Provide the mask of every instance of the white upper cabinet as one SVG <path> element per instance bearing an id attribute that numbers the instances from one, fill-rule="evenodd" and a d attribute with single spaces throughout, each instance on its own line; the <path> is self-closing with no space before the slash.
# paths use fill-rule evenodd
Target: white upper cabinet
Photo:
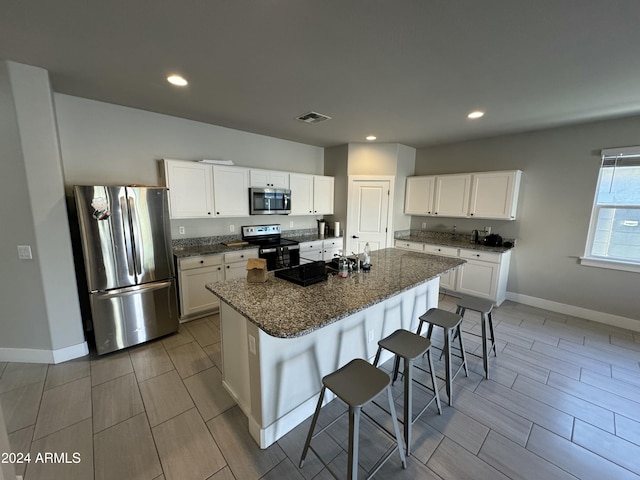
<path id="1" fill-rule="evenodd" d="M 291 173 L 290 176 L 291 203 L 291 215 L 313 215 L 313 180 L 314 176 L 305 174 Z"/>
<path id="2" fill-rule="evenodd" d="M 162 160 L 163 166 L 162 171 L 165 185 L 169 190 L 169 205 L 171 218 L 200 218 L 213 216 L 213 186 L 211 169 L 210 165 L 195 162 L 171 160 Z"/>
<path id="3" fill-rule="evenodd" d="M 241 167 L 214 165 L 213 170 L 214 210 L 216 216 L 240 217 L 249 215 L 249 169 Z"/>
<path id="4" fill-rule="evenodd" d="M 466 217 L 468 213 L 471 179 L 471 174 L 455 174 L 449 175 L 437 176 L 435 180 L 434 213 L 436 215 L 448 217 Z"/>
<path id="5" fill-rule="evenodd" d="M 291 203 L 291 215 L 318 215 L 333 214 L 334 202 L 334 177 L 292 173 L 290 175 Z"/>
<path id="6" fill-rule="evenodd" d="M 404 214 L 412 215 L 455 217 L 512 220 L 516 219 L 516 214 L 521 176 L 521 170 L 509 171 L 483 172 L 463 174 L 451 174 L 432 176 L 416 176 L 407 178 Z"/>
<path id="7" fill-rule="evenodd" d="M 288 189 L 290 188 L 289 173 L 282 171 L 277 171 L 258 169 L 250 169 L 250 187 L 268 187 Z"/>
<path id="8" fill-rule="evenodd" d="M 407 178 L 405 201 L 405 214 L 422 215 L 431 215 L 433 211 L 433 202 L 435 182 L 435 176 L 416 176 Z"/>
<path id="9" fill-rule="evenodd" d="M 515 171 L 505 171 L 478 173 L 472 174 L 471 198 L 470 200 L 469 215 L 478 218 L 489 218 L 511 220 L 515 220 L 521 175 L 521 171 L 517 170 Z"/>
<path id="10" fill-rule="evenodd" d="M 324 176 L 314 176 L 314 191 L 313 195 L 314 205 L 314 209 L 313 213 L 316 215 L 325 215 L 333 214 L 334 210 L 334 177 Z"/>

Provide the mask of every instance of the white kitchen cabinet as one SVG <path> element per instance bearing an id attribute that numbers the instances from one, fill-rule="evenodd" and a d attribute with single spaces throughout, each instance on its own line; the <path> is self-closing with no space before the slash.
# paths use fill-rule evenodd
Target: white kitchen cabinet
<path id="1" fill-rule="evenodd" d="M 223 261 L 223 255 L 204 255 L 194 257 L 182 258 L 178 260 L 180 303 L 180 316 L 182 320 L 208 313 L 219 306 L 218 298 L 205 288 L 206 284 L 212 283 L 224 280 Z"/>
<path id="2" fill-rule="evenodd" d="M 458 257 L 459 252 L 457 248 L 437 245 L 425 244 L 424 249 L 425 253 L 428 253 L 452 257 Z M 445 273 L 440 276 L 440 288 L 451 291 L 456 291 L 457 283 L 458 268 Z"/>
<path id="3" fill-rule="evenodd" d="M 291 194 L 291 215 L 325 215 L 333 214 L 334 202 L 334 177 L 303 174 L 291 173 L 289 177 Z"/>
<path id="4" fill-rule="evenodd" d="M 290 176 L 291 204 L 291 215 L 313 215 L 313 191 L 314 175 L 291 173 Z"/>
<path id="5" fill-rule="evenodd" d="M 436 176 L 435 181 L 435 189 L 433 210 L 435 215 L 449 217 L 467 217 L 469 204 L 471 180 L 471 174 L 453 174 L 451 175 Z"/>
<path id="6" fill-rule="evenodd" d="M 517 170 L 515 171 L 504 171 L 477 173 L 472 174 L 471 193 L 469 211 L 469 216 L 477 218 L 484 218 L 514 220 L 516 217 L 516 213 L 520 182 L 521 178 L 521 171 Z"/>
<path id="7" fill-rule="evenodd" d="M 328 263 L 337 255 L 343 251 L 343 237 L 336 237 L 338 238 L 325 239 L 323 242 L 323 260 Z"/>
<path id="8" fill-rule="evenodd" d="M 419 242 L 405 241 L 397 240 L 396 238 L 395 243 L 395 247 L 407 250 L 420 251 L 424 251 L 425 244 Z"/>
<path id="9" fill-rule="evenodd" d="M 241 217 L 249 215 L 249 169 L 242 167 L 225 166 L 213 165 L 213 178 L 214 206 L 215 216 L 224 217 Z"/>
<path id="10" fill-rule="evenodd" d="M 334 213 L 334 177 L 326 176 L 314 176 L 314 187 L 313 191 L 314 215 L 330 215 Z"/>
<path id="11" fill-rule="evenodd" d="M 323 255 L 324 247 L 322 239 L 316 241 L 306 242 L 302 242 L 299 244 L 300 250 L 300 264 L 323 260 L 324 256 Z"/>
<path id="12" fill-rule="evenodd" d="M 248 249 L 222 254 L 213 254 L 181 258 L 177 261 L 179 285 L 180 307 L 180 321 L 190 320 L 213 312 L 219 305 L 219 299 L 205 287 L 207 284 L 246 276 L 246 265 L 248 258 L 258 258 L 258 249 Z"/>
<path id="13" fill-rule="evenodd" d="M 213 187 L 211 166 L 195 162 L 164 159 L 162 163 L 161 173 L 163 177 L 164 184 L 169 190 L 169 203 L 170 217 L 175 219 L 184 218 L 205 218 L 213 216 Z"/>
<path id="14" fill-rule="evenodd" d="M 416 176 L 407 178 L 405 200 L 405 208 L 404 213 L 414 215 L 431 215 L 433 211 L 433 206 L 435 183 L 436 176 Z"/>
<path id="15" fill-rule="evenodd" d="M 246 277 L 246 266 L 249 258 L 258 258 L 258 249 L 249 249 L 226 253 L 224 255 L 224 280 L 230 280 L 236 278 L 241 278 Z"/>
<path id="16" fill-rule="evenodd" d="M 459 256 L 467 260 L 467 262 L 458 272 L 456 291 L 474 296 L 493 300 L 498 306 L 506 299 L 506 286 L 510 261 L 511 251 L 500 253 L 460 249 Z"/>
<path id="17" fill-rule="evenodd" d="M 499 306 L 506 298 L 506 288 L 509 270 L 511 250 L 502 253 L 482 250 L 468 249 L 395 239 L 395 247 L 415 251 L 422 251 L 431 254 L 462 258 L 467 261 L 464 265 L 440 276 L 440 287 L 448 291 L 468 294 L 474 296 L 493 300 Z"/>
<path id="18" fill-rule="evenodd" d="M 250 169 L 250 187 L 269 187 L 286 189 L 290 189 L 289 172 L 258 169 Z"/>

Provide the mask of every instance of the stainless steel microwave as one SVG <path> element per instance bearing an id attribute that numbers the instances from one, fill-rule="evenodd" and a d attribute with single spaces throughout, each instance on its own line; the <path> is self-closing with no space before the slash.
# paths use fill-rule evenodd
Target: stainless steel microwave
<path id="1" fill-rule="evenodd" d="M 287 189 L 254 187 L 249 189 L 250 215 L 286 215 L 291 213 L 291 191 Z"/>

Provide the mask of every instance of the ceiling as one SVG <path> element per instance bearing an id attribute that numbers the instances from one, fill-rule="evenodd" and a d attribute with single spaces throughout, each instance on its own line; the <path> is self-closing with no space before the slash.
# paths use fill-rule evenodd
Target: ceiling
<path id="1" fill-rule="evenodd" d="M 152 111 L 323 147 L 362 141 L 367 134 L 376 134 L 379 142 L 395 142 L 417 147 L 640 113 L 640 0 L 273 0 L 0 0 L 0 58 L 46 68 L 56 92 Z M 313 126 L 294 119 L 312 110 L 333 118 Z M 164 78 L 178 71 L 191 82 L 185 88 L 170 86 Z M 466 119 L 467 113 L 478 108 L 487 112 L 479 121 Z"/>

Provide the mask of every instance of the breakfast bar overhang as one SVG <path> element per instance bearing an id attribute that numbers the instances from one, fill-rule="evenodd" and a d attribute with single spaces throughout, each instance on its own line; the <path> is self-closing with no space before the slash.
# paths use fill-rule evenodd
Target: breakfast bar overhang
<path id="1" fill-rule="evenodd" d="M 372 252 L 371 258 L 372 268 L 367 272 L 353 273 L 346 278 L 330 275 L 326 281 L 305 288 L 270 275 L 266 283 L 249 283 L 244 279 L 208 284 L 207 288 L 220 298 L 220 323 L 222 340 L 223 384 L 248 418 L 250 433 L 261 448 L 266 448 L 303 421 L 313 413 L 323 377 L 357 357 L 372 361 L 376 353 L 378 340 L 401 328 L 414 331 L 420 315 L 438 304 L 439 276 L 463 264 L 464 260 L 390 248 Z"/>

